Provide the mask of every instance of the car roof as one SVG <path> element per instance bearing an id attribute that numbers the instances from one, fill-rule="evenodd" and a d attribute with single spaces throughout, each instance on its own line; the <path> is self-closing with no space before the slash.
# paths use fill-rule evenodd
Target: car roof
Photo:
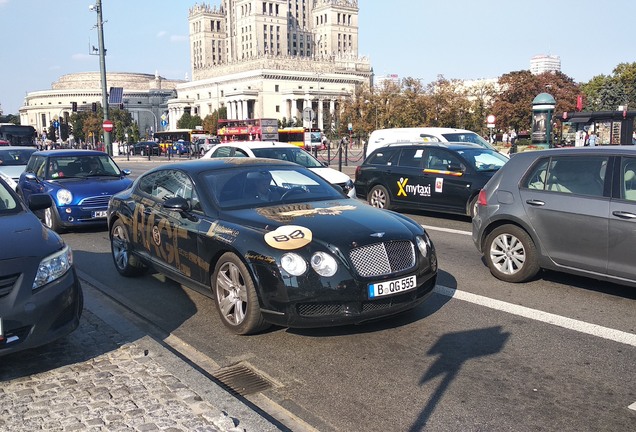
<path id="1" fill-rule="evenodd" d="M 513 158 L 519 156 L 524 155 L 524 157 L 536 158 L 549 155 L 588 154 L 619 155 L 636 156 L 636 146 L 632 145 L 602 145 L 604 146 L 568 147 L 527 151 L 520 153 L 512 153 Z"/>
<path id="2" fill-rule="evenodd" d="M 484 148 L 479 145 L 474 143 L 458 142 L 400 142 L 398 143 L 391 143 L 375 150 L 376 151 L 382 150 L 388 147 L 395 148 L 403 148 L 420 147 L 424 148 L 437 147 L 441 147 L 456 151 L 460 150 L 469 149 L 475 149 L 492 150 Z"/>
<path id="3" fill-rule="evenodd" d="M 228 141 L 226 142 L 221 142 L 216 144 L 216 146 L 221 146 L 226 145 L 242 148 L 255 149 L 276 147 L 277 148 L 302 148 L 292 144 L 275 141 Z"/>
<path id="4" fill-rule="evenodd" d="M 229 158 L 215 158 L 191 160 L 185 160 L 181 162 L 166 164 L 156 167 L 148 172 L 152 172 L 163 169 L 176 169 L 186 171 L 195 174 L 206 171 L 215 170 L 220 170 L 233 167 L 237 168 L 246 167 L 264 167 L 271 168 L 276 167 L 287 168 L 291 167 L 301 169 L 307 169 L 297 164 L 292 162 L 275 159 L 263 158 L 227 157 Z"/>
<path id="5" fill-rule="evenodd" d="M 55 150 L 46 150 L 35 152 L 34 155 L 39 155 L 47 157 L 54 156 L 103 156 L 108 154 L 100 151 L 93 150 L 73 149 L 57 149 Z"/>
<path id="6" fill-rule="evenodd" d="M 37 151 L 37 148 L 32 146 L 2 146 L 0 149 L 1 150 L 5 150 L 9 151 L 12 150 L 32 150 Z"/>

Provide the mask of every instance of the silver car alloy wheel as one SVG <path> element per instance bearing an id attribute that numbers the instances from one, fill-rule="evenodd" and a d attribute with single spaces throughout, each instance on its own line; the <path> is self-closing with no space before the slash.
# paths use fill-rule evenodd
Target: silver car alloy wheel
<path id="1" fill-rule="evenodd" d="M 492 241 L 489 253 L 491 261 L 498 271 L 504 274 L 512 275 L 519 272 L 523 269 L 527 256 L 522 241 L 513 235 L 502 233 Z"/>
<path id="2" fill-rule="evenodd" d="M 385 208 L 386 204 L 386 196 L 382 190 L 378 188 L 376 188 L 372 191 L 371 196 L 371 205 L 374 207 L 382 209 Z"/>
<path id="3" fill-rule="evenodd" d="M 248 302 L 247 295 L 247 289 L 245 279 L 240 270 L 233 262 L 226 262 L 220 267 L 216 281 L 216 294 L 222 315 L 227 322 L 233 325 L 239 325 L 244 321 L 246 314 Z"/>
<path id="4" fill-rule="evenodd" d="M 112 251 L 115 263 L 119 269 L 124 270 L 128 265 L 129 257 L 128 250 L 127 239 L 123 230 L 125 229 L 121 226 L 114 226 L 112 234 Z"/>

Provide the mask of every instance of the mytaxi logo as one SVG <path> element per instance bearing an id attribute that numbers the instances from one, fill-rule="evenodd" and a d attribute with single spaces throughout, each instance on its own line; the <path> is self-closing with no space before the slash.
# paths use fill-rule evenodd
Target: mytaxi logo
<path id="1" fill-rule="evenodd" d="M 407 195 L 406 191 L 405 190 L 406 185 L 408 182 L 408 178 L 400 178 L 400 179 L 397 183 L 398 188 L 397 197 L 402 196 L 406 197 Z"/>

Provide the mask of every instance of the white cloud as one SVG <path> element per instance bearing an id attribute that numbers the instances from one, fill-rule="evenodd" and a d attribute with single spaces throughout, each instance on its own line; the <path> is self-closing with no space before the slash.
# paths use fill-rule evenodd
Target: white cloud
<path id="1" fill-rule="evenodd" d="M 168 34 L 167 31 L 161 31 L 159 32 L 158 32 L 156 37 L 158 38 L 162 38 Z"/>
<path id="2" fill-rule="evenodd" d="M 8 4 L 9 2 L 9 0 L 0 0 L 0 7 L 1 7 Z"/>

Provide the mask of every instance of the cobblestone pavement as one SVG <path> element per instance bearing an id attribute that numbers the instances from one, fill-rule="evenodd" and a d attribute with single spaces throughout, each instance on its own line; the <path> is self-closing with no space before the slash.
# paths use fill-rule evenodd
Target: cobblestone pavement
<path id="1" fill-rule="evenodd" d="M 271 431 L 281 430 L 210 380 L 158 342 L 137 329 L 105 303 L 101 295 L 87 283 L 83 283 L 86 302 L 80 326 L 68 336 L 46 346 L 0 358 L 0 431 L 229 431 Z M 123 327 L 131 331 L 122 332 Z"/>

